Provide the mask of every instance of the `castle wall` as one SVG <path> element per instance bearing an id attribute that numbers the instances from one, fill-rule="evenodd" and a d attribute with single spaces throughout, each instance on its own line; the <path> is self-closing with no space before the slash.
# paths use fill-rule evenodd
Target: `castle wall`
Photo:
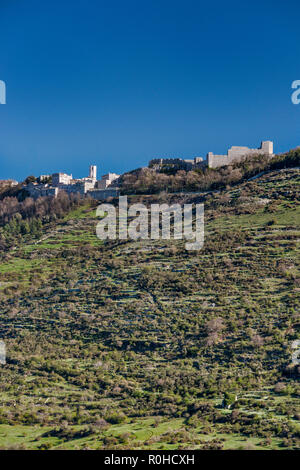
<path id="1" fill-rule="evenodd" d="M 84 184 L 78 183 L 75 184 L 73 184 L 59 185 L 59 192 L 63 191 L 69 194 L 74 193 L 78 193 L 84 196 L 85 192 Z"/>
<path id="2" fill-rule="evenodd" d="M 245 157 L 253 155 L 266 155 L 273 156 L 273 142 L 269 141 L 264 141 L 266 142 L 262 142 L 261 147 L 257 149 L 252 149 L 247 147 L 237 146 L 232 146 L 228 151 L 227 155 L 215 155 L 210 151 L 207 156 L 208 168 L 215 168 L 228 165 L 234 162 L 242 161 Z"/>
<path id="3" fill-rule="evenodd" d="M 32 198 L 36 199 L 40 197 L 45 197 L 47 196 L 56 197 L 59 191 L 59 188 L 55 187 L 46 187 L 42 185 L 38 185 L 30 184 L 26 186 L 26 190 Z"/>
<path id="4" fill-rule="evenodd" d="M 156 170 L 161 170 L 165 165 L 165 167 L 169 166 L 178 169 L 186 170 L 190 170 L 194 167 L 195 163 L 195 159 L 190 159 L 170 158 L 167 158 L 163 159 L 153 159 L 149 161 L 148 167 L 153 169 Z M 198 161 L 201 157 L 197 157 Z"/>
<path id="5" fill-rule="evenodd" d="M 101 180 L 97 182 L 96 187 L 97 185 L 97 189 L 101 189 L 102 190 L 107 188 L 111 183 L 111 181 L 107 179 L 101 179 Z"/>
<path id="6" fill-rule="evenodd" d="M 87 195 L 97 200 L 104 200 L 110 197 L 118 197 L 120 192 L 119 189 L 120 188 L 110 188 L 108 189 L 97 189 L 88 191 Z"/>
<path id="7" fill-rule="evenodd" d="M 222 166 L 228 165 L 228 156 L 226 155 L 215 155 L 211 152 L 209 152 L 207 158 L 208 167 L 211 168 L 216 168 Z"/>
<path id="8" fill-rule="evenodd" d="M 59 189 L 60 191 L 64 191 L 70 194 L 71 193 L 79 193 L 83 195 L 87 193 L 87 191 L 94 189 L 95 185 L 95 183 L 94 182 L 82 181 L 83 182 L 74 183 L 76 184 L 59 185 Z"/>

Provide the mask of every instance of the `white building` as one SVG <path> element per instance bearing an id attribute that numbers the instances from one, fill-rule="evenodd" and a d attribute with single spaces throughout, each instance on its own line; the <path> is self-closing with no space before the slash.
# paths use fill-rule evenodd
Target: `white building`
<path id="1" fill-rule="evenodd" d="M 71 183 L 72 178 L 73 179 L 72 175 L 70 175 L 63 173 L 54 173 L 52 176 L 52 182 L 53 186 L 58 186 L 64 184 L 66 185 Z"/>
<path id="2" fill-rule="evenodd" d="M 110 186 L 112 182 L 120 177 L 120 175 L 113 173 L 109 173 L 107 174 L 102 176 L 101 180 L 97 182 L 97 188 L 100 189 L 105 189 L 109 186 Z"/>
<path id="3" fill-rule="evenodd" d="M 48 180 L 50 177 L 50 175 L 40 175 L 38 179 L 39 179 L 40 183 L 41 182 Z"/>

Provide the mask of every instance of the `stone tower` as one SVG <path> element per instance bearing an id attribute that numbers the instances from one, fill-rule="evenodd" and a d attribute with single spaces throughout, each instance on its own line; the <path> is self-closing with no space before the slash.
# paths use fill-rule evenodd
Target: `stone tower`
<path id="1" fill-rule="evenodd" d="M 269 155 L 273 155 L 273 142 L 271 141 L 263 141 L 261 144 L 261 148 L 265 154 Z"/>
<path id="2" fill-rule="evenodd" d="M 97 166 L 93 165 L 91 165 L 89 169 L 89 177 L 92 179 L 96 181 L 97 179 Z"/>

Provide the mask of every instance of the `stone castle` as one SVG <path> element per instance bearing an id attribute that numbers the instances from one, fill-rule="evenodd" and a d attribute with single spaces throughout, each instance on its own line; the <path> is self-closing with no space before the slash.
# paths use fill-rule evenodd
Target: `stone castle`
<path id="1" fill-rule="evenodd" d="M 207 166 L 210 168 L 215 168 L 228 165 L 234 162 L 238 162 L 242 160 L 246 157 L 253 155 L 264 155 L 273 156 L 273 142 L 269 141 L 263 141 L 259 149 L 252 149 L 247 147 L 233 146 L 229 149 L 226 155 L 216 155 L 211 152 L 207 153 Z"/>
<path id="2" fill-rule="evenodd" d="M 273 142 L 269 141 L 263 141 L 258 149 L 253 149 L 242 146 L 232 146 L 228 151 L 226 155 L 217 155 L 212 152 L 208 152 L 206 161 L 200 157 L 196 157 L 193 159 L 167 158 L 166 159 L 162 158 L 153 159 L 149 161 L 148 167 L 157 170 L 164 168 L 172 168 L 177 170 L 180 169 L 188 171 L 194 169 L 203 167 L 216 168 L 223 166 L 226 166 L 234 162 L 238 162 L 251 155 L 264 155 L 273 156 Z"/>
<path id="3" fill-rule="evenodd" d="M 73 176 L 65 173 L 55 173 L 51 175 L 42 175 L 38 178 L 38 182 L 32 182 L 24 186 L 24 189 L 28 192 L 31 197 L 36 198 L 43 196 L 49 196 L 56 197 L 59 192 L 63 191 L 69 194 L 74 193 L 84 196 L 89 196 L 95 199 L 102 200 L 106 199 L 109 197 L 115 197 L 119 195 L 119 188 L 115 187 L 110 187 L 113 182 L 121 176 L 114 173 L 109 173 L 102 176 L 101 180 L 97 180 L 97 168 L 95 165 L 91 165 L 89 169 L 89 176 L 79 179 L 74 179 Z"/>
<path id="4" fill-rule="evenodd" d="M 149 168 L 154 168 L 152 169 L 158 170 L 162 168 L 163 167 L 171 167 L 177 169 L 182 169 L 188 171 L 198 166 L 200 166 L 204 164 L 206 162 L 204 162 L 202 157 L 195 157 L 192 159 L 168 158 L 161 158 L 153 159 L 149 161 Z"/>

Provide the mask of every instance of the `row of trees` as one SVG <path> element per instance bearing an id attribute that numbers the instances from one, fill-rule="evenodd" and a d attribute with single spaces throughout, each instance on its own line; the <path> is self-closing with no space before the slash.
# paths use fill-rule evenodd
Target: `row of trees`
<path id="1" fill-rule="evenodd" d="M 43 230 L 43 225 L 61 218 L 65 216 L 70 210 L 86 202 L 80 195 L 74 194 L 69 195 L 61 192 L 57 198 L 47 197 L 43 197 L 36 199 L 27 196 L 24 200 L 19 200 L 16 196 L 6 197 L 0 202 L 0 251 L 5 252 L 10 247 L 19 243 L 24 236 L 28 235 L 35 238 L 40 238 Z"/>
<path id="2" fill-rule="evenodd" d="M 36 217 L 41 219 L 46 216 L 53 216 L 60 217 L 68 212 L 73 207 L 79 205 L 82 201 L 81 195 L 73 194 L 69 195 L 63 192 L 60 192 L 57 198 L 47 197 L 43 197 L 36 199 L 29 197 L 20 202 L 17 197 L 5 197 L 0 203 L 0 225 L 4 225 L 8 223 L 13 219 L 19 220 L 22 219 L 29 219 Z"/>

